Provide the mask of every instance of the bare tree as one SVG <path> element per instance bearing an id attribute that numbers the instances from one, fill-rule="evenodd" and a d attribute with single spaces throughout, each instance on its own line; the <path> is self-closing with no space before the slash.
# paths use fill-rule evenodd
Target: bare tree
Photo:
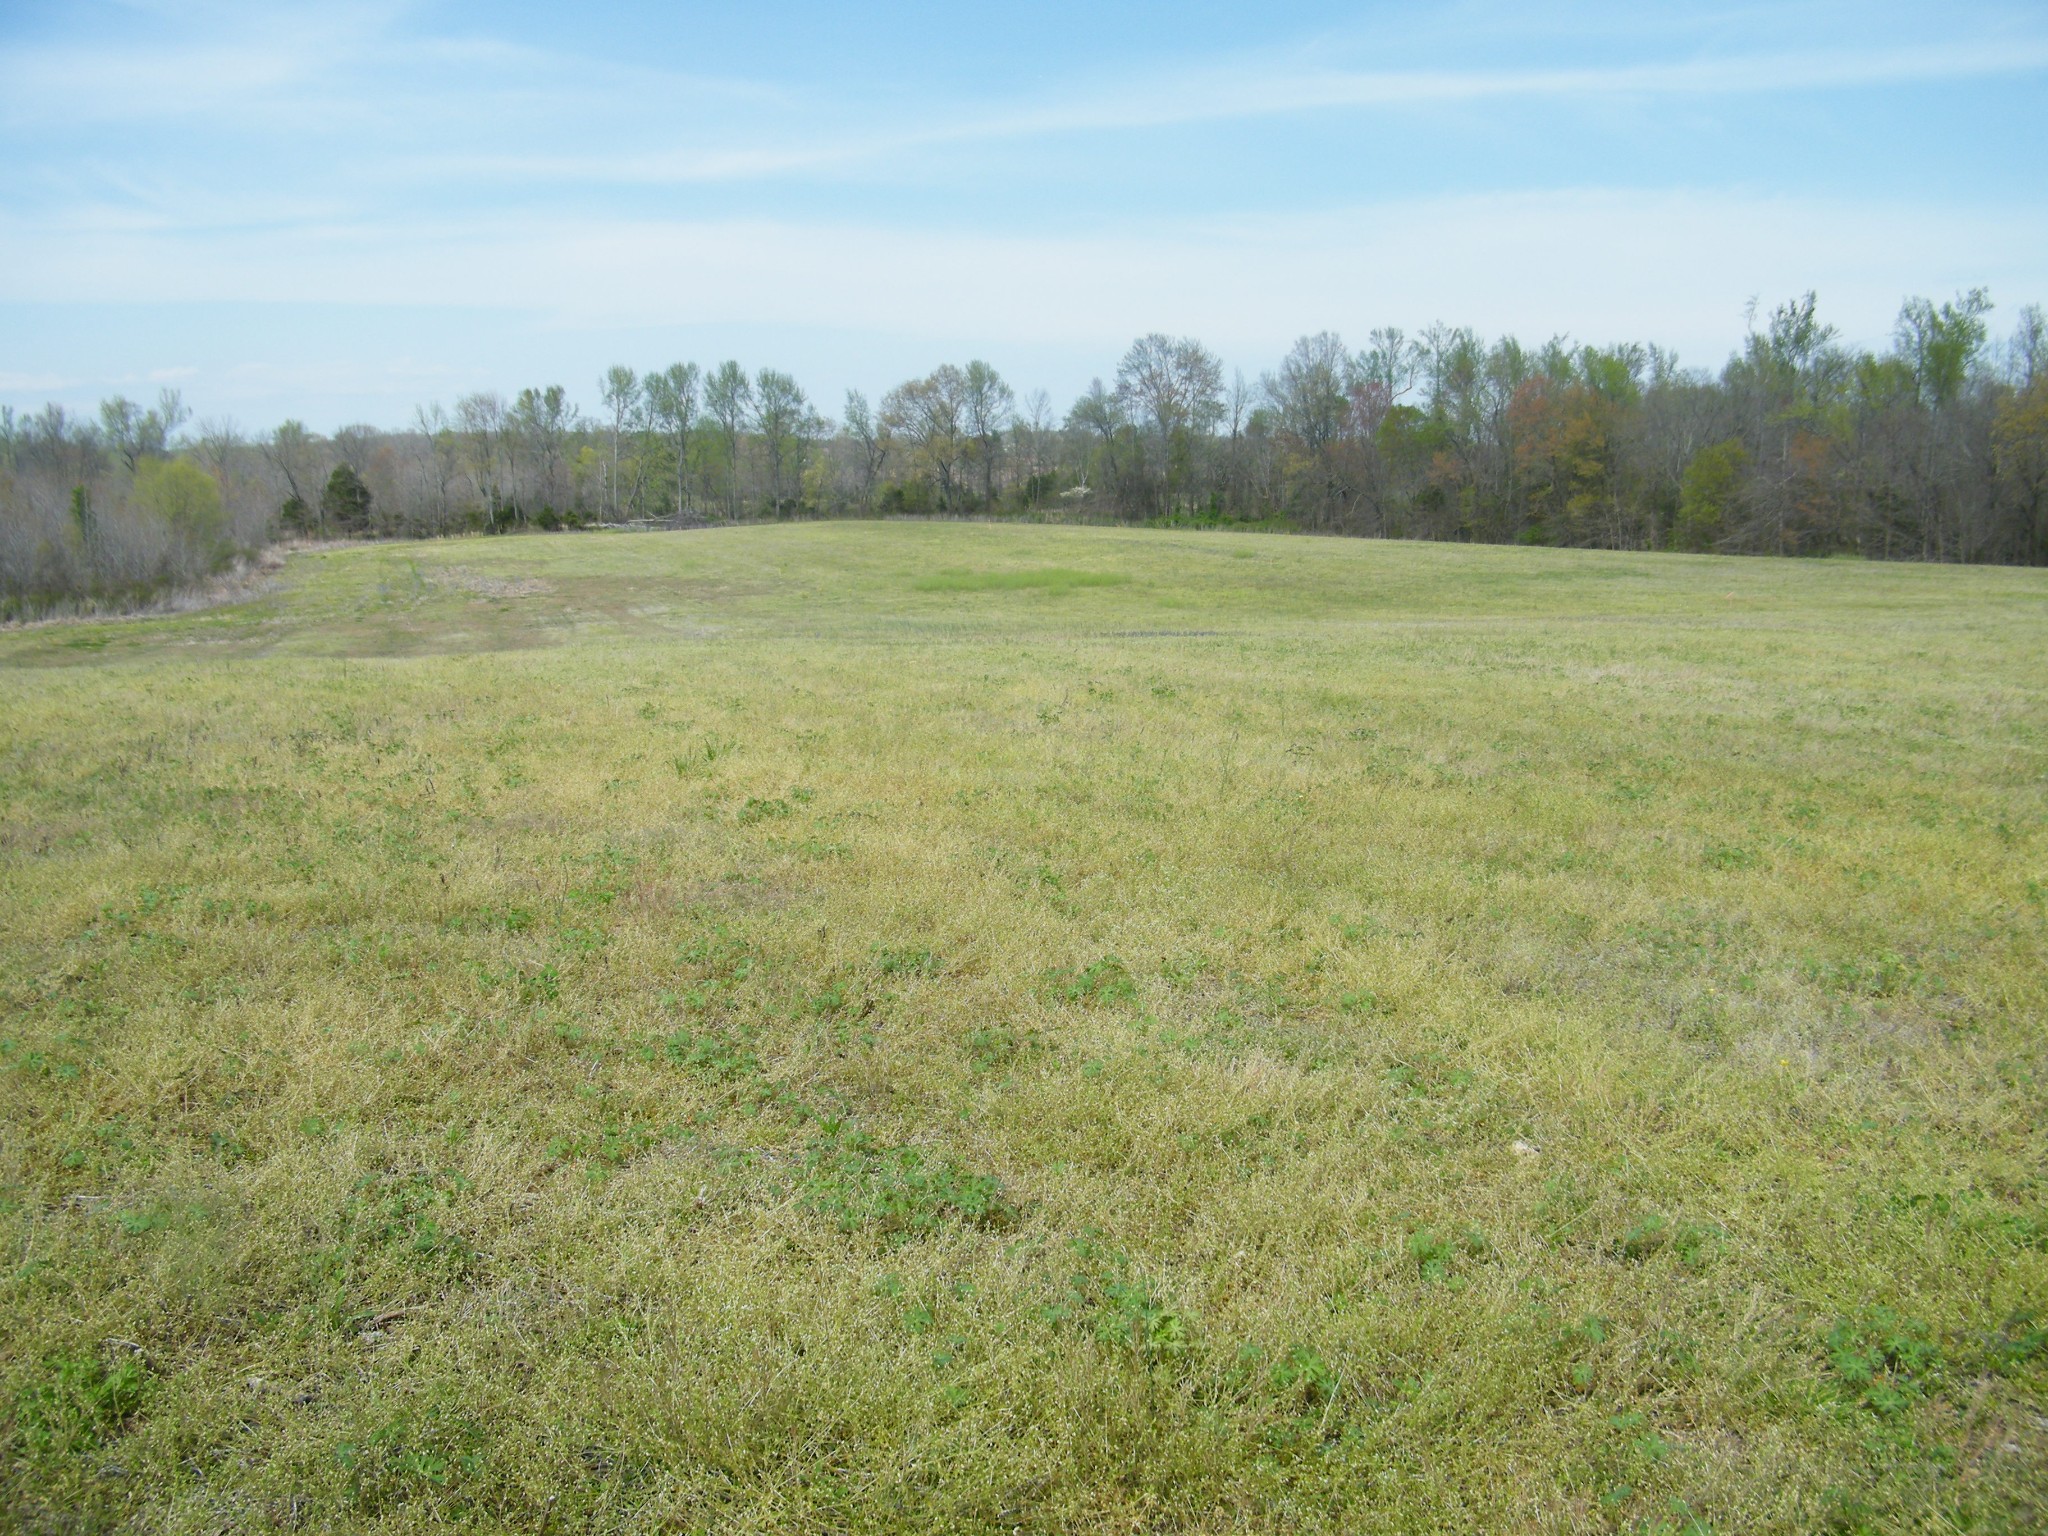
<path id="1" fill-rule="evenodd" d="M 955 504 L 957 472 L 966 447 L 963 416 L 966 381 L 961 369 L 946 363 L 924 378 L 896 386 L 882 400 L 882 419 L 889 429 L 911 441 L 918 462 L 932 476 L 940 505 L 950 510 Z"/>
<path id="2" fill-rule="evenodd" d="M 846 397 L 844 430 L 854 446 L 859 503 L 864 512 L 872 512 L 875 486 L 886 465 L 893 443 L 893 437 L 888 423 L 874 415 L 865 395 L 860 390 L 848 389 Z"/>
<path id="3" fill-rule="evenodd" d="M 1278 417 L 1281 429 L 1298 440 L 1311 455 L 1321 455 L 1342 430 L 1349 413 L 1348 389 L 1350 361 L 1341 338 L 1331 332 L 1298 338 L 1278 369 L 1262 380 L 1262 392 Z"/>
<path id="4" fill-rule="evenodd" d="M 377 427 L 362 423 L 352 423 L 336 429 L 330 440 L 336 457 L 359 477 L 367 474 L 376 447 L 381 437 Z"/>
<path id="5" fill-rule="evenodd" d="M 455 407 L 456 426 L 472 484 L 489 526 L 495 531 L 505 505 L 502 456 L 508 414 L 502 397 L 494 392 L 476 392 L 459 398 Z"/>
<path id="6" fill-rule="evenodd" d="M 298 419 L 288 419 L 275 428 L 264 448 L 264 455 L 285 482 L 288 494 L 282 509 L 288 525 L 303 527 L 321 520 L 318 504 L 318 488 L 315 483 L 318 467 L 316 439 Z"/>
<path id="7" fill-rule="evenodd" d="M 1026 395 L 1013 419 L 1013 433 L 1026 466 L 1026 477 L 1035 480 L 1045 472 L 1047 446 L 1054 428 L 1055 421 L 1051 396 L 1044 388 L 1037 388 Z"/>
<path id="8" fill-rule="evenodd" d="M 1418 365 L 1418 350 L 1400 327 L 1380 327 L 1369 332 L 1367 348 L 1358 355 L 1353 366 L 1353 381 L 1376 387 L 1389 406 L 1398 402 L 1413 389 Z"/>
<path id="9" fill-rule="evenodd" d="M 1117 436 L 1128 424 L 1129 419 L 1122 397 L 1104 388 L 1101 378 L 1091 380 L 1090 388 L 1076 401 L 1069 414 L 1068 423 L 1071 428 L 1091 433 L 1097 437 L 1102 448 L 1107 449 L 1112 446 Z"/>
<path id="10" fill-rule="evenodd" d="M 981 469 L 983 502 L 992 505 L 996 497 L 996 477 L 1005 432 L 1014 413 L 1015 393 L 994 368 L 981 360 L 972 360 L 962 374 L 961 423 Z"/>
<path id="11" fill-rule="evenodd" d="M 1231 385 L 1225 402 L 1226 453 L 1223 492 L 1226 504 L 1234 509 L 1242 504 L 1244 488 L 1243 460 L 1245 434 L 1256 395 L 1241 369 L 1233 369 Z"/>
<path id="12" fill-rule="evenodd" d="M 1198 341 L 1152 333 L 1135 342 L 1119 366 L 1117 390 L 1133 414 L 1156 430 L 1161 464 L 1161 486 L 1167 507 L 1175 505 L 1177 486 L 1188 478 L 1198 440 L 1209 436 L 1223 412 L 1221 362 Z"/>
<path id="13" fill-rule="evenodd" d="M 233 418 L 216 418 L 199 423 L 199 456 L 225 492 L 234 461 L 244 446 L 244 437 Z"/>
<path id="14" fill-rule="evenodd" d="M 2036 380 L 2048 374 L 2048 321 L 2040 305 L 2027 305 L 2020 310 L 2018 323 L 2008 345 L 2007 375 L 2012 386 L 2023 393 L 2032 388 Z"/>
<path id="15" fill-rule="evenodd" d="M 420 441 L 422 474 L 426 484 L 431 487 L 432 520 L 437 527 L 446 526 L 450 515 L 449 488 L 458 472 L 459 447 L 444 408 L 438 402 L 415 409 L 414 431 Z"/>

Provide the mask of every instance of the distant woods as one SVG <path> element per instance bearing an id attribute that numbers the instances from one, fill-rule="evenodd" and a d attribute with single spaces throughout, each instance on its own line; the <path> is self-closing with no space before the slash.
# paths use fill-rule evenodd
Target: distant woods
<path id="1" fill-rule="evenodd" d="M 278 512 L 265 491 L 228 495 L 244 446 L 238 436 L 209 423 L 188 439 L 179 436 L 190 416 L 176 390 L 164 390 L 152 408 L 118 397 L 104 402 L 96 420 L 76 419 L 54 405 L 25 420 L 0 407 L 0 618 L 15 618 L 82 603 L 115 608 L 131 606 L 219 571 L 273 537 Z"/>
<path id="2" fill-rule="evenodd" d="M 351 425 L 324 437 L 291 420 L 254 439 L 227 421 L 191 421 L 175 390 L 147 408 L 117 397 L 88 420 L 53 405 L 30 417 L 0 407 L 0 616 L 133 603 L 220 569 L 276 537 L 363 538 L 817 516 L 968 515 L 1200 526 L 1243 524 L 1368 536 L 1713 552 L 2048 564 L 2048 327 L 2034 306 L 1994 342 L 1987 295 L 1977 289 L 1946 302 L 1906 301 L 1887 351 L 1846 348 L 1808 294 L 1753 319 L 1745 344 L 1717 373 L 1685 368 L 1657 346 L 1486 341 L 1467 328 L 1377 329 L 1357 349 L 1330 332 L 1301 338 L 1271 370 L 1249 379 L 1194 339 L 1147 335 L 1063 411 L 1041 389 L 1022 396 L 985 361 L 943 365 L 872 400 L 851 390 L 830 419 L 791 374 L 735 363 L 607 370 L 587 411 L 557 385 L 424 407 L 400 430 Z"/>

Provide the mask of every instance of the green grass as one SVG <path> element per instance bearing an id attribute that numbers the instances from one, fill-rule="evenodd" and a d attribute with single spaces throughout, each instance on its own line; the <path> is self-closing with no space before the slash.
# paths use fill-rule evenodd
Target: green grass
<path id="1" fill-rule="evenodd" d="M 1107 1531 L 2032 1531 L 2048 1522 L 2048 1060 L 2048 577 L 2041 572 L 1682 558 L 1114 530 L 817 525 L 378 546 L 294 558 L 278 595 L 208 614 L 0 632 L 0 1522 L 46 1530 Z"/>
<path id="2" fill-rule="evenodd" d="M 1077 588 L 1117 586 L 1130 581 L 1128 574 L 1084 571 L 1062 568 L 1041 568 L 1037 569 L 983 572 L 949 569 L 915 583 L 916 590 L 928 592 L 963 592 L 1041 590 L 1061 596 Z"/>

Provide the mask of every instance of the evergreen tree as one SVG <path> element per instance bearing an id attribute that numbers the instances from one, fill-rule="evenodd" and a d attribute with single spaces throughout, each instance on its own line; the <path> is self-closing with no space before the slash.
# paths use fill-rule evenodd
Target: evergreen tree
<path id="1" fill-rule="evenodd" d="M 360 535 L 369 532 L 373 495 L 353 468 L 344 463 L 336 466 L 321 494 L 321 511 L 326 522 L 334 531 L 346 535 Z"/>

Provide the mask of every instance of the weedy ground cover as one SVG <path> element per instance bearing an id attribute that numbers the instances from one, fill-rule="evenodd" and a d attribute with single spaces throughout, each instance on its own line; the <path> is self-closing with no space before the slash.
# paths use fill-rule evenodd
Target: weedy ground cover
<path id="1" fill-rule="evenodd" d="M 2027 1531 L 2048 1525 L 2048 1210 L 2043 1017 L 2048 1010 L 2048 578 L 2038 573 L 1003 527 L 829 526 L 371 547 L 295 557 L 274 595 L 208 614 L 0 633 L 0 1504 L 22 1529 L 1237 1531 Z"/>

